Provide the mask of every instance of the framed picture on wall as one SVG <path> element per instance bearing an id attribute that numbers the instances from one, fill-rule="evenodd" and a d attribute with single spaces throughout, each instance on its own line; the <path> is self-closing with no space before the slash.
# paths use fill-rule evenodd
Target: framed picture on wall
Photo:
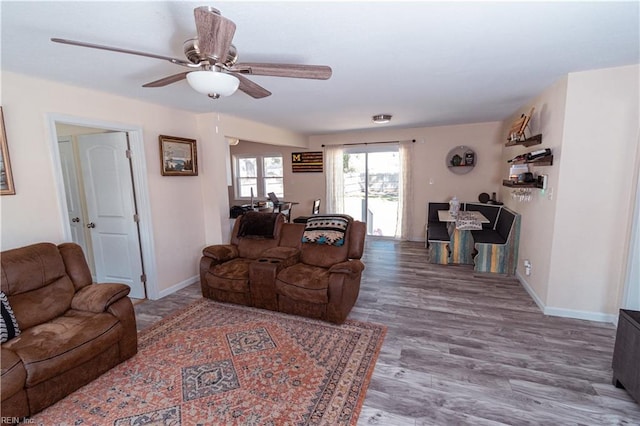
<path id="1" fill-rule="evenodd" d="M 161 135 L 159 137 L 160 148 L 161 174 L 164 176 L 194 176 L 198 175 L 197 164 L 197 155 L 196 140 L 171 136 Z"/>
<path id="2" fill-rule="evenodd" d="M 4 123 L 3 112 L 1 105 L 0 108 L 0 195 L 15 195 L 15 190 L 10 163 L 9 154 Z"/>

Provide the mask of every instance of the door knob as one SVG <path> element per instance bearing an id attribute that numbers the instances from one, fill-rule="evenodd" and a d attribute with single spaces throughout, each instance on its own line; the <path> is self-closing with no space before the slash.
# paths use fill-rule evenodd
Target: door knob
<path id="1" fill-rule="evenodd" d="M 80 222 L 80 218 L 76 217 L 75 217 L 70 220 L 75 223 L 76 223 Z"/>
<path id="2" fill-rule="evenodd" d="M 88 229 L 89 228 L 94 228 L 96 227 L 95 223 L 91 222 L 86 225 Z"/>

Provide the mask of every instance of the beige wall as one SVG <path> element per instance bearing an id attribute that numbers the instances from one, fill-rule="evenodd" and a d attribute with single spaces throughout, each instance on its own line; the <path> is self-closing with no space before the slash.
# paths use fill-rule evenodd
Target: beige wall
<path id="1" fill-rule="evenodd" d="M 501 187 L 501 196 L 506 206 L 522 215 L 518 262 L 517 271 L 523 281 L 532 289 L 540 304 L 546 304 L 548 290 L 553 238 L 555 227 L 555 216 L 557 195 L 560 191 L 559 171 L 564 157 L 562 147 L 566 104 L 567 78 L 562 78 L 543 92 L 523 108 L 504 121 L 500 137 L 500 143 L 503 147 L 500 168 L 503 179 L 508 179 L 510 164 L 506 161 L 520 154 L 544 148 L 551 148 L 554 156 L 554 162 L 552 166 L 535 167 L 530 165 L 530 170 L 535 174 L 548 174 L 548 187 L 546 191 L 533 190 L 533 196 L 531 202 L 516 202 L 511 197 L 512 188 Z M 526 136 L 542 134 L 542 144 L 529 147 L 520 146 L 504 147 L 511 123 L 523 113 L 528 113 L 533 105 L 535 108 Z M 524 276 L 523 262 L 526 258 L 532 265 L 532 272 L 530 276 Z"/>
<path id="2" fill-rule="evenodd" d="M 152 214 L 154 246 L 158 279 L 157 286 L 160 293 L 182 283 L 192 281 L 197 275 L 199 254 L 205 243 L 204 215 L 206 211 L 219 211 L 218 203 L 226 204 L 226 180 L 221 182 L 214 178 L 208 179 L 211 170 L 225 170 L 224 153 L 225 142 L 222 133 L 211 132 L 199 134 L 200 129 L 195 114 L 98 92 L 2 71 L 2 101 L 5 117 L 5 123 L 17 195 L 1 197 L 1 249 L 5 250 L 41 241 L 62 242 L 64 233 L 57 197 L 47 117 L 50 113 L 60 115 L 140 127 L 143 131 L 148 182 Z M 199 163 L 203 170 L 198 177 L 164 177 L 160 175 L 158 134 L 166 134 L 198 139 L 199 156 L 208 160 L 210 164 Z M 208 192 L 217 194 L 209 198 L 213 203 L 203 204 L 203 183 L 206 179 Z M 222 219 L 214 213 L 209 215 L 221 223 Z M 221 240 L 219 236 L 208 238 L 212 241 Z"/>
<path id="3" fill-rule="evenodd" d="M 640 124 L 639 94 L 640 68 L 635 66 L 568 74 L 567 103 L 561 164 L 552 258 L 549 280 L 548 306 L 580 311 L 616 314 L 622 288 L 627 257 L 626 250 L 631 229 L 635 183 L 633 179 Z"/>
<path id="4" fill-rule="evenodd" d="M 534 105 L 537 110 L 532 120 L 532 134 L 543 133 L 543 144 L 528 148 L 503 148 L 503 160 L 543 147 L 553 148 L 554 166 L 533 168 L 533 172 L 549 174 L 549 188 L 546 192 L 534 191 L 536 197 L 529 203 L 517 203 L 509 198 L 510 189 L 502 188 L 502 193 L 507 205 L 522 214 L 518 276 L 547 314 L 608 321 L 615 320 L 621 298 L 632 220 L 632 201 L 636 189 L 632 177 L 637 156 L 640 109 L 638 103 L 640 69 L 637 65 L 569 74 L 544 92 L 503 123 L 503 135 L 511 121 Z M 531 276 L 524 276 L 522 263 L 525 258 L 533 264 Z"/>
<path id="5" fill-rule="evenodd" d="M 288 146 L 303 147 L 307 147 L 307 137 L 301 134 L 272 126 L 266 124 L 253 122 L 242 118 L 221 114 L 220 113 L 219 118 L 223 124 L 225 136 L 239 138 L 248 141 Z"/>
<path id="6" fill-rule="evenodd" d="M 463 201 L 477 201 L 480 193 L 485 192 L 490 194 L 499 190 L 502 177 L 500 168 L 501 152 L 501 145 L 498 141 L 502 122 L 406 129 L 385 129 L 315 136 L 310 137 L 309 150 L 322 150 L 322 145 L 405 140 L 416 140 L 412 162 L 412 170 L 414 195 L 412 199 L 412 221 L 409 234 L 411 240 L 423 241 L 425 237 L 426 211 L 428 202 L 448 201 L 454 196 Z M 450 149 L 464 144 L 476 152 L 477 166 L 466 175 L 456 175 L 447 168 L 445 158 Z M 324 178 L 311 187 L 303 187 L 299 197 L 303 197 L 306 192 L 323 194 L 322 199 L 324 200 L 325 187 Z M 310 209 L 312 197 L 306 197 Z"/>
<path id="7" fill-rule="evenodd" d="M 466 125 L 407 129 L 388 129 L 310 136 L 308 151 L 323 151 L 322 145 L 405 140 L 416 140 L 412 164 L 413 170 L 414 194 L 412 206 L 413 223 L 411 224 L 410 240 L 423 241 L 425 236 L 426 206 L 429 201 L 447 201 L 454 195 L 465 201 L 477 201 L 479 194 L 483 192 L 491 193 L 499 190 L 502 177 L 499 166 L 500 162 L 501 146 L 498 141 L 502 123 L 495 122 Z M 291 173 L 291 152 L 305 151 L 304 148 L 268 145 L 241 141 L 238 145 L 231 147 L 231 155 L 250 153 L 260 154 L 279 153 L 283 155 L 285 171 L 284 173 L 285 199 L 301 203 L 293 208 L 293 216 L 310 214 L 314 198 L 322 199 L 321 212 L 325 212 L 326 189 L 324 173 Z M 449 150 L 460 145 L 470 146 L 476 153 L 478 165 L 467 175 L 456 175 L 447 169 L 445 159 Z M 231 204 L 239 204 L 243 201 L 234 199 L 233 187 L 229 187 L 229 197 Z"/>

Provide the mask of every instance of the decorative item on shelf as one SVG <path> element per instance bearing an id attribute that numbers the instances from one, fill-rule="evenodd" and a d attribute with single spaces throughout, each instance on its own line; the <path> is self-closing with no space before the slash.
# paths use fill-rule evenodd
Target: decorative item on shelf
<path id="1" fill-rule="evenodd" d="M 455 195 L 450 201 L 449 204 L 449 211 L 451 215 L 455 217 L 458 213 L 460 208 L 460 204 L 459 201 Z"/>
<path id="2" fill-rule="evenodd" d="M 467 166 L 472 166 L 474 165 L 475 153 L 471 150 L 467 150 L 469 151 L 465 152 L 464 164 Z"/>
<path id="3" fill-rule="evenodd" d="M 472 149 L 466 146 L 458 146 L 449 151 L 446 157 L 446 164 L 450 171 L 457 174 L 465 174 L 469 172 L 474 168 L 476 160 L 476 154 Z"/>
<path id="4" fill-rule="evenodd" d="M 508 136 L 508 141 L 513 143 L 521 141 L 525 139 L 524 132 L 530 120 L 535 109 L 535 107 L 532 107 L 528 115 L 524 114 L 519 118 L 513 122 L 510 128 Z"/>
<path id="5" fill-rule="evenodd" d="M 553 161 L 553 156 L 550 148 L 544 148 L 538 150 L 518 155 L 507 161 L 508 163 L 517 164 L 531 164 L 539 166 L 543 166 L 552 165 Z"/>

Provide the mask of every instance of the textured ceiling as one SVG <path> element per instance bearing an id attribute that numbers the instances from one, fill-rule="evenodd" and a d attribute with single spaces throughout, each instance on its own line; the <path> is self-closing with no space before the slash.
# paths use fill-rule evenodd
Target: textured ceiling
<path id="1" fill-rule="evenodd" d="M 503 119 L 556 80 L 570 72 L 640 63 L 640 2 L 336 2 L 218 2 L 208 3 L 237 24 L 234 40 L 242 62 L 274 62 L 330 65 L 334 69 L 331 80 L 322 81 L 269 77 L 251 77 L 274 94 L 258 101 L 241 92 L 215 101 L 193 91 L 184 81 L 162 88 L 141 88 L 142 84 L 185 70 L 181 67 L 159 60 L 51 43 L 50 37 L 59 37 L 182 58 L 182 42 L 196 34 L 192 9 L 206 3 L 182 2 L 1 2 L 2 69 L 100 90 L 194 112 L 222 112 L 308 134 L 321 134 L 376 127 L 370 116 L 380 113 L 394 114 L 389 126 L 416 127 L 492 121 Z"/>

